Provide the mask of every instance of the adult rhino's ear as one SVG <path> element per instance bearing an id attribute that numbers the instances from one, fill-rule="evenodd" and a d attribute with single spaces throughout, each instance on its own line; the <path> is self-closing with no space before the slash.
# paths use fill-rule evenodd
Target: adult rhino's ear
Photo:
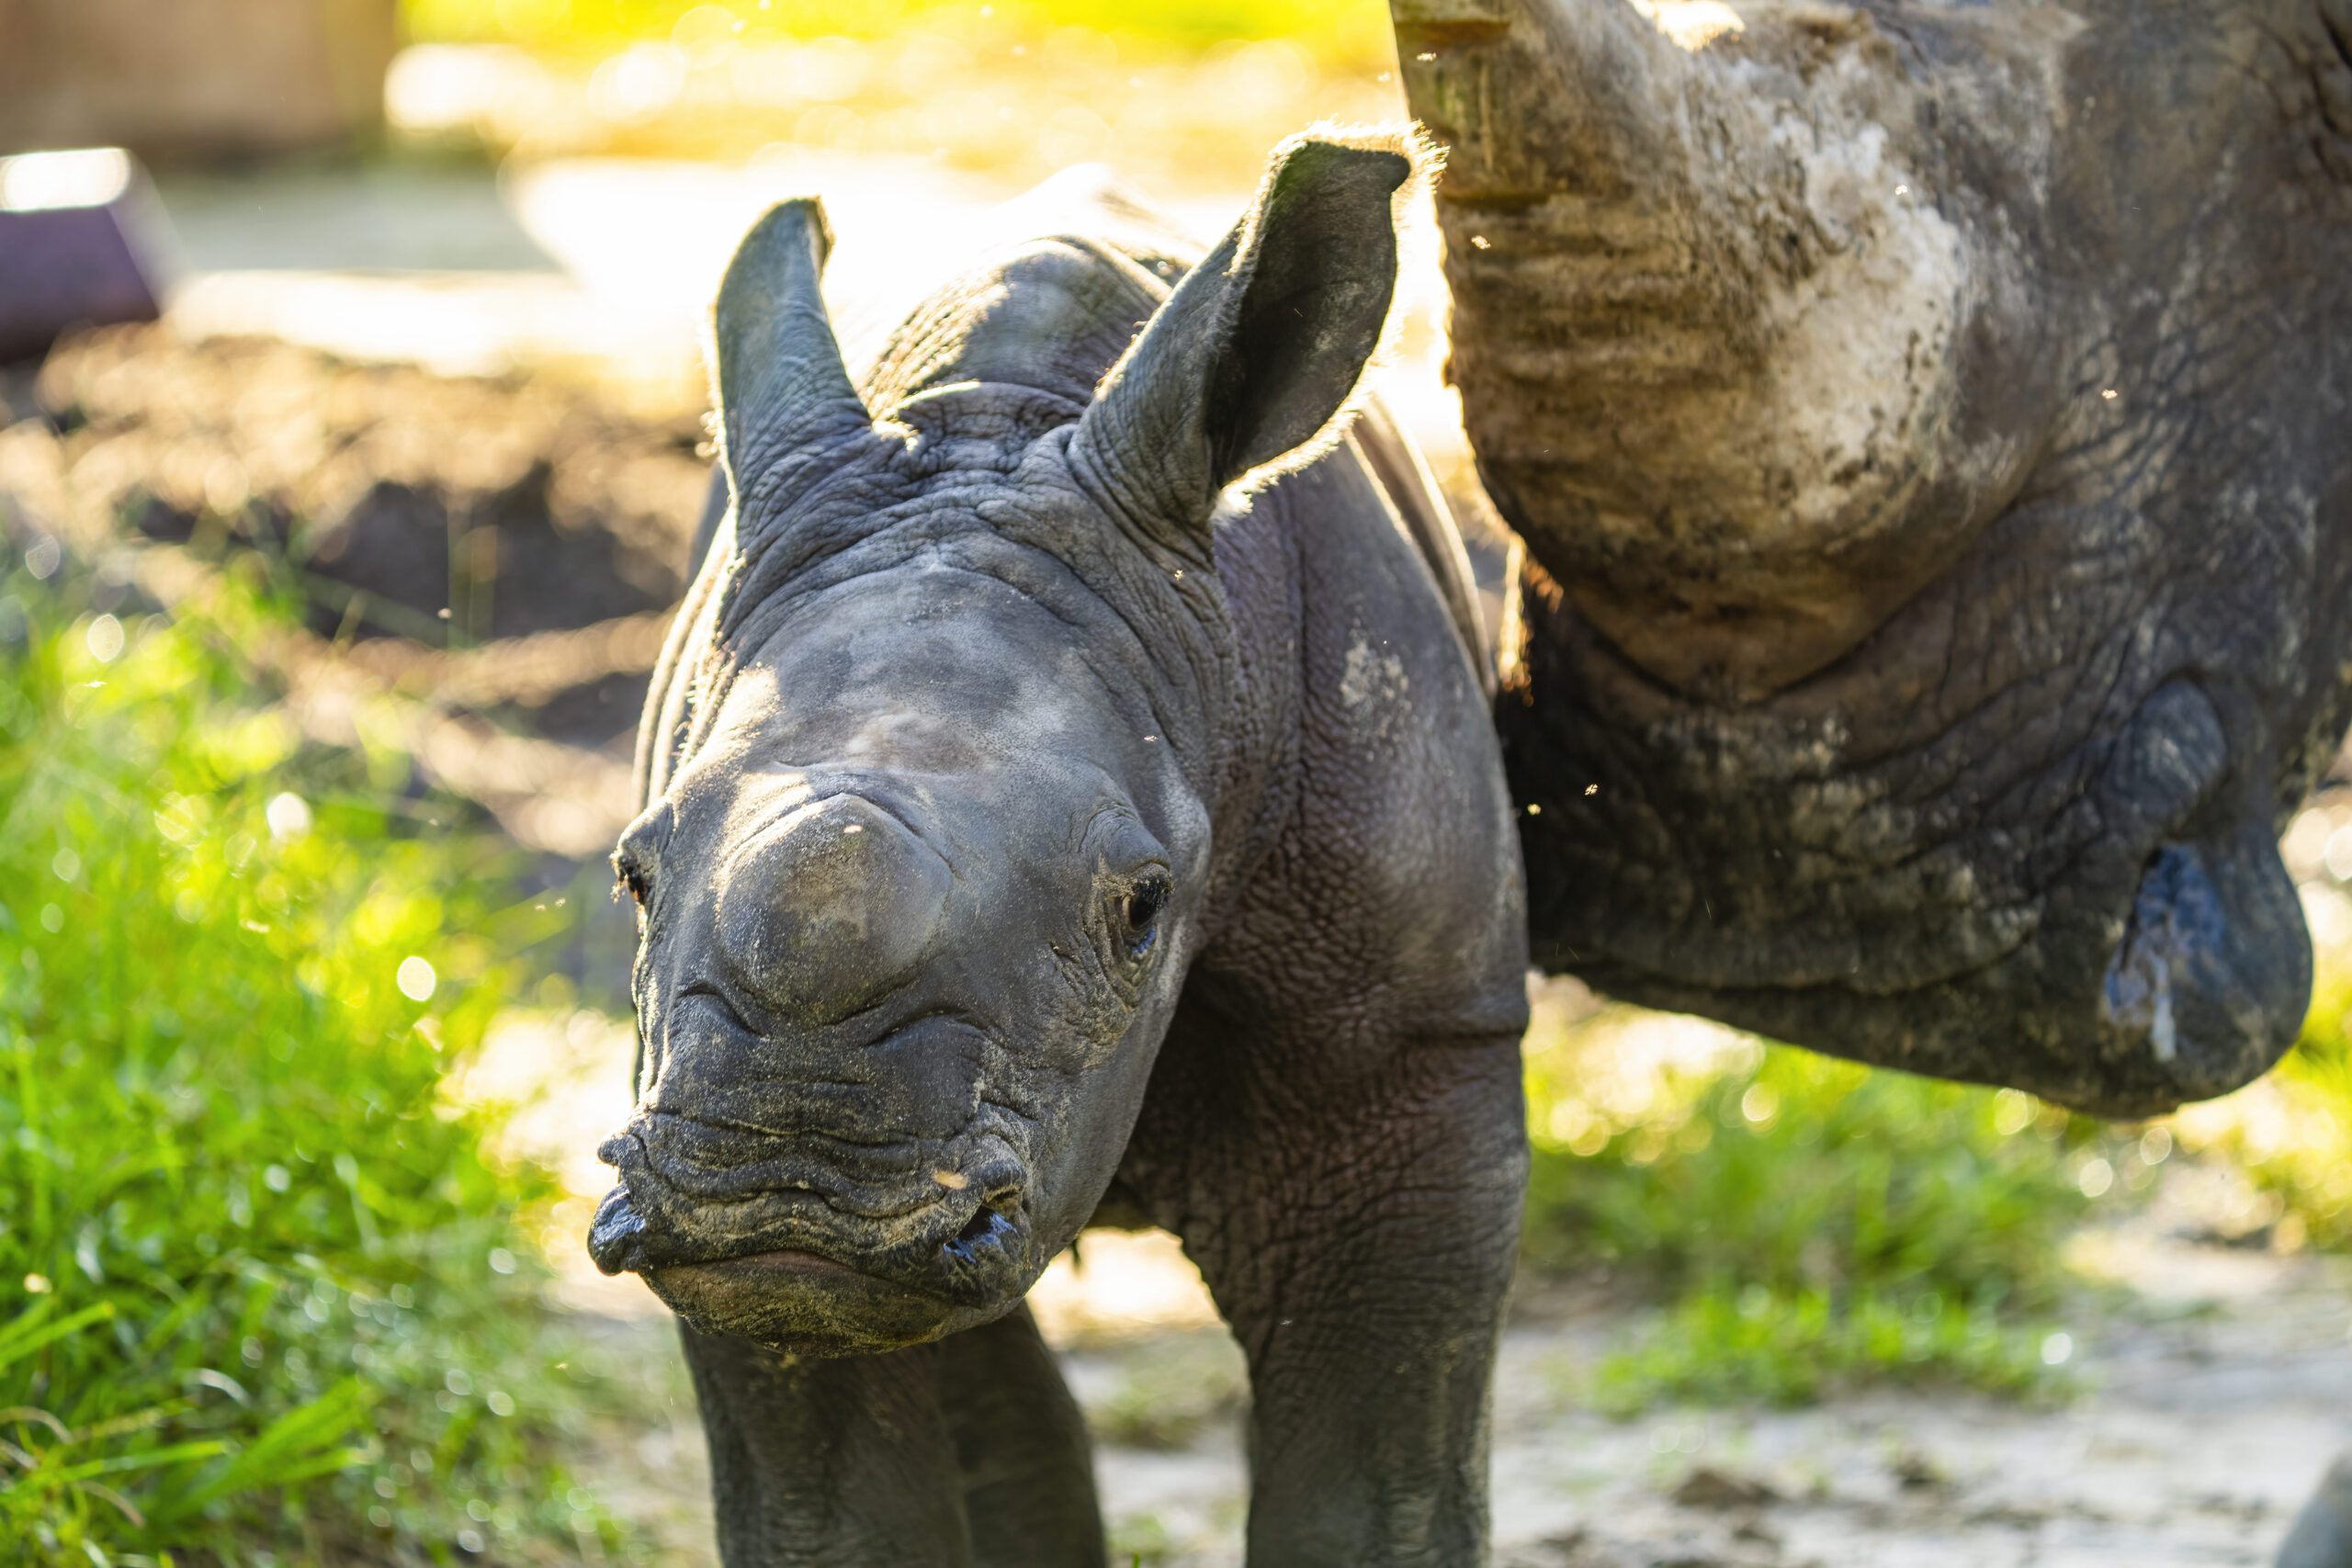
<path id="1" fill-rule="evenodd" d="M 1337 438 L 1339 421 L 1385 331 L 1395 292 L 1397 252 L 1393 200 L 1417 167 L 1404 136 L 1357 142 L 1308 134 L 1277 148 L 1252 210 L 1181 284 L 1103 380 L 1069 446 L 1072 468 L 1131 522 L 1157 534 L 1203 540 L 1220 492 L 1238 481 L 1257 482 L 1310 460 Z"/>
<path id="2" fill-rule="evenodd" d="M 821 203 L 811 197 L 785 201 L 764 213 L 741 240 L 720 286 L 713 312 L 710 356 L 720 426 L 720 457 L 739 519 L 783 485 L 809 458 L 849 434 L 870 427 L 870 418 L 847 373 L 820 290 L 823 265 L 832 244 Z"/>

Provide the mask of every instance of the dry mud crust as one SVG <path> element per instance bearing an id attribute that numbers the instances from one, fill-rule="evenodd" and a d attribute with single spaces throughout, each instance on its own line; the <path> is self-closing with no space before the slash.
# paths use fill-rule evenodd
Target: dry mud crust
<path id="1" fill-rule="evenodd" d="M 159 327 L 95 333 L 62 344 L 44 364 L 36 390 L 81 497 L 104 507 L 119 527 L 157 541 L 193 544 L 200 553 L 256 549 L 302 585 L 314 631 L 345 637 L 396 635 L 428 647 L 459 648 L 668 611 L 683 589 L 684 557 L 708 473 L 696 419 L 636 417 L 549 375 L 450 378 L 409 367 L 352 365 L 310 349 L 262 338 L 180 342 Z M 574 719 L 615 732 L 635 717 L 628 693 L 579 694 Z"/>

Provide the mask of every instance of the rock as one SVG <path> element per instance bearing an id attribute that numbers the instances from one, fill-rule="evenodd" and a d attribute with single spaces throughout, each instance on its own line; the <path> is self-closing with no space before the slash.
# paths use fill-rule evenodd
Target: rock
<path id="1" fill-rule="evenodd" d="M 1951 1486 L 1951 1478 L 1931 1457 L 1916 1450 L 1906 1448 L 1890 1461 L 1889 1470 L 1900 1487 L 1910 1492 L 1939 1490 Z"/>
<path id="2" fill-rule="evenodd" d="M 1673 1490 L 1670 1499 L 1679 1506 L 1692 1508 L 1728 1509 L 1763 1506 L 1781 1501 L 1781 1495 L 1762 1480 L 1702 1465 L 1690 1472 Z"/>

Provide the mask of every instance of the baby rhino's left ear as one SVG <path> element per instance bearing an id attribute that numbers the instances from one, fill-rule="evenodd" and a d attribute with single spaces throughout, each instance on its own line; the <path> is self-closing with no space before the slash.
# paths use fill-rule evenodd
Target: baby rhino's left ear
<path id="1" fill-rule="evenodd" d="M 1180 285 L 1102 383 L 1071 441 L 1071 462 L 1135 524 L 1204 541 L 1218 495 L 1227 485 L 1302 464 L 1322 450 L 1383 334 L 1395 292 L 1397 247 L 1392 198 L 1415 171 L 1402 135 L 1368 146 L 1308 136 L 1277 149 L 1253 209 Z"/>

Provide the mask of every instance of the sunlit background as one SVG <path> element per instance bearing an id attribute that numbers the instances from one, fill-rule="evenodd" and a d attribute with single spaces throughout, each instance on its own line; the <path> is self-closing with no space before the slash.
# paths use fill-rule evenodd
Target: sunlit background
<path id="1" fill-rule="evenodd" d="M 662 1312 L 639 1285 L 596 1277 L 579 1242 L 606 1177 L 593 1146 L 627 1110 L 628 931 L 601 857 L 630 809 L 628 747 L 707 474 L 699 321 L 734 239 L 769 201 L 819 191 L 841 236 L 827 287 L 854 345 L 971 247 L 1020 223 L 998 207 L 1072 162 L 1108 162 L 1205 243 L 1241 210 L 1268 146 L 1310 122 L 1400 114 L 1385 6 L 1351 0 L 852 4 L 200 0 L 156 11 L 43 0 L 0 46 L 0 212 L 107 211 L 157 282 L 162 321 L 78 331 L 0 371 L 0 1538 L 41 1564 L 712 1562 L 699 1431 Z M 1526 1060 L 1536 1170 L 1496 1415 L 1498 1562 L 2246 1562 L 2269 1548 L 2352 1413 L 2351 795 L 2330 789 L 2286 833 L 2321 962 L 2304 1046 L 2263 1084 L 2154 1124 L 2102 1127 L 2022 1096 L 1878 1074 L 1538 980 Z M 1117 1562 L 1238 1564 L 1247 1379 L 1174 1238 L 1099 1232 L 1053 1265 L 1032 1303 L 1093 1424 Z M 1427 447 L 1461 517 L 1495 614 L 1504 536 L 1478 492 L 1442 371 L 1444 297 L 1426 215 L 1407 255 L 1407 331 L 1376 386 Z"/>

